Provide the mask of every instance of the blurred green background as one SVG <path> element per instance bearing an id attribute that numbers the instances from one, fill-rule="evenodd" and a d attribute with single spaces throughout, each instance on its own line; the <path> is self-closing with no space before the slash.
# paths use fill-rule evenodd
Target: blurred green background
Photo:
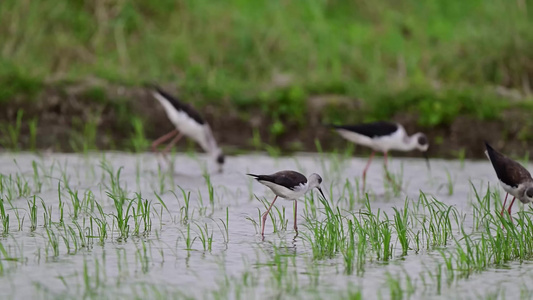
<path id="1" fill-rule="evenodd" d="M 62 1 L 2 0 L 0 4 L 0 103 L 7 107 L 14 98 L 32 99 L 47 86 L 79 82 L 92 78 L 104 79 L 107 84 L 134 87 L 147 82 L 172 83 L 179 87 L 180 96 L 197 105 L 229 105 L 238 110 L 259 106 L 275 127 L 293 117 L 306 123 L 306 104 L 309 98 L 318 95 L 341 95 L 361 102 L 357 111 L 351 113 L 342 108 L 324 109 L 320 122 L 351 122 L 393 118 L 402 112 L 417 115 L 416 125 L 425 128 L 450 125 L 459 115 L 467 115 L 481 121 L 500 119 L 504 110 L 514 107 L 530 109 L 531 87 L 533 80 L 533 24 L 530 9 L 533 1 L 517 0 L 427 0 L 358 0 L 352 1 L 330 0 L 289 1 L 281 0 L 232 0 L 220 1 L 198 0 L 176 0 L 130 1 L 126 0 Z M 106 92 L 97 90 L 92 92 L 97 101 L 106 101 Z M 12 114 L 2 120 L 14 124 Z"/>

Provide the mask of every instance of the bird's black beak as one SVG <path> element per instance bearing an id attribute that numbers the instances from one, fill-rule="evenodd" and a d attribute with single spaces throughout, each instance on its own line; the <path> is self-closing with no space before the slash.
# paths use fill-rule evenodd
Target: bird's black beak
<path id="1" fill-rule="evenodd" d="M 320 187 L 317 187 L 317 188 L 325 201 L 327 201 L 326 197 L 325 197 L 323 192 Z"/>
<path id="2" fill-rule="evenodd" d="M 429 158 L 427 154 L 427 152 L 423 152 L 423 155 L 426 161 L 427 167 L 429 171 L 430 169 L 430 167 Z"/>

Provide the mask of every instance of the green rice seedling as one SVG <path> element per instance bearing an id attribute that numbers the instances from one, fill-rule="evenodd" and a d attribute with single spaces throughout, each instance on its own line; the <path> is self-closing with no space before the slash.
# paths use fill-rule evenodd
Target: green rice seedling
<path id="1" fill-rule="evenodd" d="M 310 193 L 305 195 L 304 208 L 303 212 L 308 218 L 313 219 L 317 219 L 318 215 L 319 215 L 319 211 L 316 204 L 315 198 L 314 198 L 312 193 Z"/>
<path id="2" fill-rule="evenodd" d="M 383 214 L 384 220 L 381 219 L 381 210 L 378 209 L 376 214 L 372 213 L 370 202 L 369 203 L 368 196 L 365 205 L 366 210 L 358 213 L 362 219 L 361 225 L 363 226 L 368 236 L 368 240 L 372 249 L 376 255 L 377 260 L 388 261 L 392 256 L 392 252 L 393 246 L 391 241 L 392 237 L 392 232 L 390 226 L 389 219 L 385 212 Z"/>
<path id="3" fill-rule="evenodd" d="M 402 255 L 407 255 L 407 251 L 409 250 L 409 243 L 410 239 L 408 236 L 408 199 L 406 199 L 403 210 L 399 210 L 393 206 L 394 214 L 394 226 L 396 230 L 397 237 L 402 247 Z"/>
<path id="4" fill-rule="evenodd" d="M 97 203 L 97 208 L 100 214 L 100 218 L 93 218 L 98 228 L 98 236 L 100 244 L 101 245 L 103 245 L 107 236 L 107 230 L 108 226 L 105 213 L 104 213 L 102 208 L 100 204 Z"/>
<path id="5" fill-rule="evenodd" d="M 158 204 L 162 205 L 161 206 L 161 213 L 159 215 L 161 221 L 162 218 L 162 211 L 164 208 L 172 219 L 172 215 L 170 211 L 165 203 L 161 197 L 155 192 L 154 193 L 154 194 L 157 200 L 158 200 Z"/>
<path id="6" fill-rule="evenodd" d="M 251 217 L 246 217 L 246 220 L 250 221 L 254 227 L 254 229 L 257 235 L 259 233 L 258 229 L 260 228 L 260 223 L 259 223 L 254 219 Z M 258 215 L 261 215 L 261 213 L 259 209 L 258 210 Z M 261 219 L 260 217 L 259 219 Z"/>
<path id="7" fill-rule="evenodd" d="M 102 160 L 100 166 L 104 172 L 109 177 L 110 185 L 105 184 L 112 194 L 116 196 L 116 198 L 123 199 L 127 198 L 127 192 L 126 188 L 122 188 L 120 184 L 120 177 L 123 167 L 119 168 L 116 173 L 114 171 L 111 165 L 109 165 L 106 160 Z M 101 182 L 106 182 L 103 177 Z"/>
<path id="8" fill-rule="evenodd" d="M 211 205 L 211 207 L 214 207 L 214 188 L 211 182 L 211 179 L 209 173 L 208 174 L 207 172 L 203 174 L 203 176 L 207 186 L 209 195 L 209 201 Z"/>
<path id="9" fill-rule="evenodd" d="M 347 244 L 345 248 L 341 250 L 344 260 L 345 269 L 345 273 L 349 275 L 353 274 L 356 257 L 355 256 L 357 250 L 356 245 L 355 239 L 356 235 L 355 236 L 353 221 L 349 219 L 347 224 L 348 230 L 348 234 L 347 236 L 348 240 Z"/>
<path id="10" fill-rule="evenodd" d="M 59 223 L 60 225 L 64 224 L 64 204 L 62 200 L 61 186 L 61 182 L 58 182 L 58 188 L 57 186 L 58 195 L 58 199 L 59 217 Z"/>
<path id="11" fill-rule="evenodd" d="M 30 151 L 35 152 L 37 149 L 36 144 L 37 138 L 38 124 L 38 120 L 37 118 L 33 118 L 28 122 L 29 136 L 29 147 Z"/>
<path id="12" fill-rule="evenodd" d="M 452 234 L 452 220 L 455 220 L 456 227 L 460 228 L 459 214 L 456 208 L 447 205 L 433 198 L 430 201 L 423 192 L 420 192 L 419 201 L 428 212 L 429 216 L 425 214 L 418 218 L 417 219 L 422 228 L 423 231 L 426 238 L 426 245 L 427 249 L 438 246 L 446 246 L 453 235 Z"/>
<path id="13" fill-rule="evenodd" d="M 33 176 L 33 186 L 34 190 L 36 193 L 40 193 L 42 188 L 42 182 L 41 182 L 37 165 L 38 164 L 34 161 L 32 161 Z"/>
<path id="14" fill-rule="evenodd" d="M 43 208 L 43 215 L 44 223 L 44 227 L 50 227 L 52 224 L 52 206 L 50 206 L 47 208 L 45 203 L 44 200 L 41 199 L 41 203 Z"/>
<path id="15" fill-rule="evenodd" d="M 485 195 L 480 196 L 475 186 L 471 183 L 472 190 L 474 191 L 474 196 L 477 201 L 472 204 L 473 214 L 473 222 L 474 230 L 479 230 L 481 226 L 489 226 L 493 219 L 491 205 L 492 201 L 490 185 L 488 185 Z M 494 198 L 499 199 L 499 194 Z"/>
<path id="16" fill-rule="evenodd" d="M 398 196 L 399 194 L 402 190 L 404 173 L 402 172 L 404 171 L 403 167 L 403 163 L 400 164 L 400 169 L 398 173 L 396 173 L 389 171 L 387 167 L 385 165 L 383 166 L 384 170 L 384 173 L 386 177 L 383 181 L 385 189 L 390 186 L 392 190 L 394 196 Z"/>
<path id="17" fill-rule="evenodd" d="M 273 232 L 278 232 L 283 231 L 287 229 L 288 221 L 285 216 L 285 207 L 284 207 L 280 210 L 277 206 L 273 206 L 269 213 L 270 220 L 272 224 L 273 228 Z M 256 199 L 260 201 L 263 205 L 266 211 L 270 205 L 270 203 L 268 203 L 266 199 L 260 199 L 256 197 Z M 259 222 L 257 223 L 261 224 L 262 219 L 262 215 L 259 211 Z M 277 219 L 276 217 L 276 213 L 278 217 Z M 278 221 L 279 219 L 279 223 L 278 225 Z"/>
<path id="18" fill-rule="evenodd" d="M 4 236 L 8 234 L 9 232 L 9 214 L 6 213 L 6 210 L 4 204 L 4 200 L 0 198 L 0 217 L 2 224 L 2 233 Z"/>
<path id="19" fill-rule="evenodd" d="M 458 158 L 460 162 L 460 165 L 461 169 L 464 169 L 466 153 L 466 149 L 465 148 L 461 148 L 458 152 Z"/>
<path id="20" fill-rule="evenodd" d="M 117 227 L 119 234 L 118 240 L 123 241 L 127 239 L 129 235 L 129 221 L 131 217 L 130 211 L 132 207 L 133 201 L 129 200 L 127 204 L 126 202 L 127 198 L 123 196 L 118 196 L 107 191 L 107 196 L 113 200 L 114 205 L 116 213 L 112 215 L 115 219 L 117 223 Z"/>
<path id="21" fill-rule="evenodd" d="M 131 144 L 134 151 L 134 152 L 139 153 L 146 150 L 148 147 L 150 143 L 149 142 L 146 138 L 143 125 L 143 121 L 139 118 L 138 117 L 134 117 L 131 119 L 133 130 L 132 136 L 130 138 Z"/>
<path id="22" fill-rule="evenodd" d="M 23 175 L 19 174 L 17 174 L 16 177 L 16 184 L 18 193 L 18 197 L 25 197 L 30 195 L 31 193 L 31 189 L 29 186 L 29 182 L 25 179 Z"/>
<path id="23" fill-rule="evenodd" d="M 3 140 L 2 144 L 4 148 L 11 149 L 16 152 L 20 150 L 19 145 L 21 129 L 22 125 L 23 109 L 18 109 L 16 118 L 15 125 L 9 124 L 7 126 L 7 130 L 3 132 L 3 137 L 8 137 Z"/>
<path id="24" fill-rule="evenodd" d="M 166 173 L 161 170 L 161 168 L 158 168 L 158 184 L 159 182 L 158 190 L 160 194 L 163 194 L 166 190 L 165 179 Z"/>
<path id="25" fill-rule="evenodd" d="M 52 248 L 53 254 L 54 258 L 55 257 L 59 256 L 59 238 L 51 228 L 46 228 L 47 235 L 48 239 L 48 245 Z"/>
<path id="26" fill-rule="evenodd" d="M 75 221 L 77 219 L 81 211 L 81 202 L 78 193 L 78 191 L 73 191 L 67 184 L 66 189 L 70 197 L 71 202 L 73 211 L 72 212 L 72 217 Z"/>
<path id="27" fill-rule="evenodd" d="M 212 250 L 213 235 L 212 231 L 210 234 L 209 229 L 207 223 L 206 224 L 205 222 L 203 227 L 199 226 L 201 225 L 195 224 L 197 227 L 200 233 L 199 237 L 198 237 L 202 244 L 203 250 L 206 251 L 211 252 Z"/>
<path id="28" fill-rule="evenodd" d="M 184 237 L 186 247 L 185 250 L 194 250 L 193 247 L 193 245 L 197 237 L 192 238 L 190 228 L 190 223 L 187 223 L 186 228 L 186 235 L 185 233 L 184 235 L 182 231 L 183 239 Z"/>
<path id="29" fill-rule="evenodd" d="M 314 259 L 321 259 L 332 258 L 343 249 L 345 248 L 346 239 L 344 226 L 343 222 L 343 218 L 339 210 L 333 210 L 329 203 L 323 199 L 319 198 L 324 207 L 324 214 L 325 218 L 324 221 L 318 221 L 314 219 L 311 219 L 305 216 L 306 220 L 305 226 L 308 228 L 310 233 L 304 233 L 303 235 L 304 239 L 308 241 L 311 246 Z"/>
<path id="30" fill-rule="evenodd" d="M 136 197 L 137 207 L 132 206 L 133 217 L 134 223 L 133 235 L 140 235 L 140 228 L 142 224 L 144 231 L 141 233 L 144 235 L 148 234 L 151 230 L 152 221 L 150 215 L 151 202 L 147 200 L 143 200 L 139 193 L 135 193 Z"/>
<path id="31" fill-rule="evenodd" d="M 352 225 L 357 233 L 357 248 L 350 251 L 356 251 L 357 255 L 356 260 L 356 269 L 357 275 L 361 276 L 365 270 L 365 266 L 367 259 L 367 245 L 368 235 L 364 227 L 360 224 L 358 220 L 354 218 L 352 224 Z"/>
<path id="32" fill-rule="evenodd" d="M 342 194 L 343 199 L 348 199 L 348 209 L 349 211 L 353 211 L 355 207 L 356 201 L 356 193 L 355 190 L 358 190 L 357 188 L 354 190 L 348 178 L 346 178 L 345 183 L 343 187 Z M 345 193 L 347 193 L 347 196 L 345 196 Z"/>
<path id="33" fill-rule="evenodd" d="M 14 214 L 17 221 L 18 227 L 17 231 L 18 230 L 22 230 L 23 220 L 23 218 L 22 220 L 19 213 L 19 209 L 13 205 L 14 204 L 10 202 L 10 210 L 13 211 Z"/>
<path id="34" fill-rule="evenodd" d="M 33 232 L 37 227 L 37 211 L 36 200 L 36 196 L 34 196 L 30 199 L 32 200 L 28 200 L 29 215 L 30 223 L 30 231 Z"/>
<path id="35" fill-rule="evenodd" d="M 180 220 L 182 224 L 186 224 L 189 220 L 189 213 L 190 195 L 191 193 L 190 192 L 186 192 L 184 189 L 179 186 L 177 187 L 181 190 L 183 198 L 184 198 L 184 207 L 183 205 L 180 209 Z M 177 195 L 173 192 L 176 198 L 177 199 L 178 199 Z"/>
<path id="36" fill-rule="evenodd" d="M 77 152 L 82 152 L 86 154 L 91 150 L 97 149 L 96 143 L 96 139 L 98 128 L 98 123 L 100 122 L 98 113 L 91 115 L 88 119 L 83 122 L 81 122 L 82 126 L 82 135 L 76 139 L 77 135 L 73 141 L 78 140 L 78 143 L 81 144 L 81 150 L 77 145 L 72 148 Z"/>
<path id="37" fill-rule="evenodd" d="M 83 199 L 81 203 L 81 207 L 87 212 L 94 212 L 95 208 L 95 205 L 96 201 L 94 193 L 90 190 L 87 190 L 84 194 L 84 195 Z"/>
<path id="38" fill-rule="evenodd" d="M 229 207 L 226 207 L 226 217 L 225 221 L 221 219 L 220 220 L 222 224 L 223 230 L 221 229 L 223 236 L 225 245 L 226 244 L 229 242 Z"/>
<path id="39" fill-rule="evenodd" d="M 446 169 L 447 182 L 446 186 L 447 186 L 448 195 L 453 195 L 454 191 L 455 178 L 452 178 L 452 176 L 448 169 Z"/>
<path id="40" fill-rule="evenodd" d="M 80 225 L 78 221 L 73 221 L 73 224 L 76 228 L 75 232 L 69 225 L 69 230 L 71 230 L 77 237 L 79 241 L 81 247 L 85 247 L 90 248 L 91 243 L 88 238 L 88 235 L 86 231 L 85 217 L 83 220 L 83 224 Z"/>

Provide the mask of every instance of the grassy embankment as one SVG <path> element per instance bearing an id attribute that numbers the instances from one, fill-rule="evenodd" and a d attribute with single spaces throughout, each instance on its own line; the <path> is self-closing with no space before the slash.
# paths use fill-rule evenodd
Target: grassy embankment
<path id="1" fill-rule="evenodd" d="M 234 0 L 221 2 L 213 1 L 49 1 L 43 2 L 8 0 L 0 2 L 0 105 L 10 108 L 15 98 L 30 102 L 48 85 L 60 86 L 97 77 L 110 83 L 135 87 L 147 81 L 178 84 L 182 96 L 199 106 L 207 104 L 235 107 L 245 115 L 249 108 L 259 109 L 271 120 L 269 134 L 276 136 L 306 122 L 307 102 L 311 96 L 324 95 L 346 96 L 359 104 L 348 114 L 342 97 L 329 97 L 321 121 L 357 121 L 390 118 L 399 113 L 419 115 L 418 126 L 431 127 L 448 124 L 460 115 L 470 115 L 482 121 L 501 118 L 501 109 L 516 106 L 527 106 L 533 79 L 533 35 L 525 1 L 403 1 L 399 3 L 387 1 L 250 1 Z M 14 125 L 14 114 L 1 116 L 4 137 Z M 107 101 L 105 88 L 97 87 L 90 91 L 97 101 Z M 24 115 L 25 121 L 39 117 Z"/>

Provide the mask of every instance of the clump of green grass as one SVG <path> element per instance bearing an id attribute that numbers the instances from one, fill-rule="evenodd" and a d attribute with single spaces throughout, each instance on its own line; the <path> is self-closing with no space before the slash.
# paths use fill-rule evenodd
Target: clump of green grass
<path id="1" fill-rule="evenodd" d="M 528 60 L 533 39 L 530 30 L 533 21 L 523 11 L 520 2 L 450 2 L 441 0 L 425 3 L 406 1 L 399 4 L 381 0 L 370 6 L 362 1 L 342 2 L 308 1 L 304 3 L 287 3 L 280 0 L 256 2 L 253 6 L 238 0 L 215 3 L 159 0 L 149 4 L 139 0 L 133 0 L 92 10 L 72 2 L 58 7 L 53 3 L 40 3 L 28 6 L 16 1 L 1 1 L 0 6 L 0 46 L 0 104 L 20 94 L 35 95 L 43 86 L 40 78 L 58 77 L 80 79 L 95 76 L 114 82 L 133 84 L 155 79 L 161 81 L 174 80 L 178 69 L 182 97 L 194 98 L 203 103 L 229 98 L 239 107 L 259 107 L 270 119 L 269 138 L 274 139 L 287 132 L 289 126 L 298 126 L 305 123 L 306 109 L 301 110 L 310 94 L 340 94 L 362 99 L 363 107 L 354 114 L 328 114 L 328 118 L 345 118 L 345 122 L 361 119 L 388 119 L 399 111 L 418 114 L 420 125 L 431 126 L 450 123 L 457 115 L 466 114 L 481 119 L 497 119 L 500 109 L 511 105 L 494 91 L 497 86 L 528 92 L 531 88 L 531 66 L 523 62 Z M 100 87 L 89 89 L 83 96 L 99 102 L 106 98 Z M 26 16 L 41 15 L 55 16 L 51 18 L 30 18 Z M 60 51 L 41 51 L 54 48 Z M 45 32 L 40 28 L 53 28 Z"/>

